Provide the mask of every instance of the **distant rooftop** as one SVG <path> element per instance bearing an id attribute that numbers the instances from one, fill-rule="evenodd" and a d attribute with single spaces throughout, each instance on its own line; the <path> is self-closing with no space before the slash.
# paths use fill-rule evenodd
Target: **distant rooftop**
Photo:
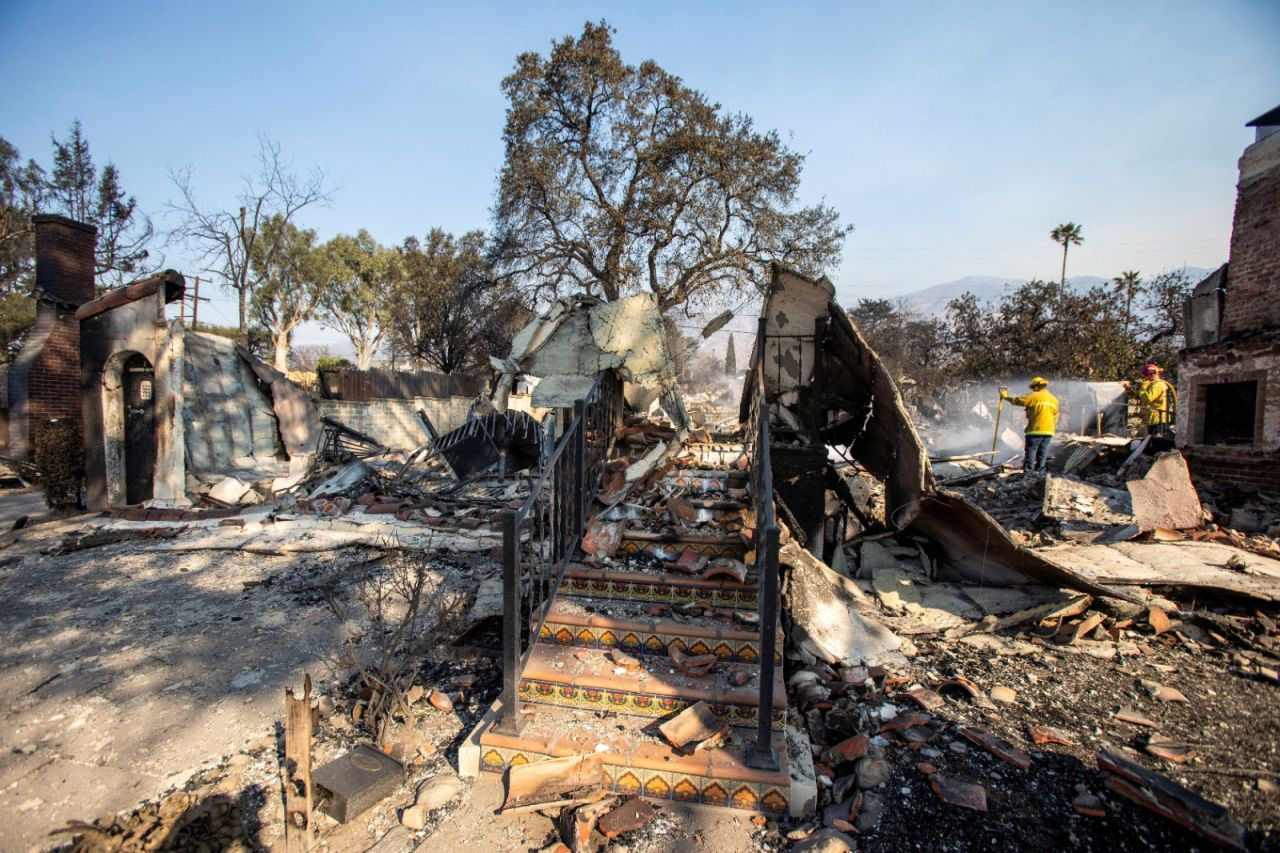
<path id="1" fill-rule="evenodd" d="M 1278 106 L 1247 123 L 1246 127 L 1256 127 L 1255 142 L 1260 140 L 1274 133 L 1280 132 L 1280 106 Z"/>

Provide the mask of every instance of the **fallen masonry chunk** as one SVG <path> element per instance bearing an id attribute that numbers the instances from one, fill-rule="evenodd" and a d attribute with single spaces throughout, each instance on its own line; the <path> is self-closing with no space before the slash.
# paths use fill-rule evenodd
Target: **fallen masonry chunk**
<path id="1" fill-rule="evenodd" d="M 504 813 L 522 812 L 551 807 L 570 807 L 599 801 L 607 794 L 608 781 L 601 756 L 596 754 L 582 754 L 511 766 L 508 775 L 507 796 L 500 810 Z"/>
<path id="2" fill-rule="evenodd" d="M 1017 699 L 1017 692 L 1010 688 L 1002 685 L 996 685 L 991 688 L 990 694 L 990 698 L 995 701 L 1004 704 L 1013 704 Z"/>
<path id="3" fill-rule="evenodd" d="M 994 735 L 966 727 L 961 727 L 958 732 L 962 737 L 979 746 L 1010 764 L 1024 770 L 1028 769 L 1031 764 L 1031 757 L 1029 753 L 1014 746 Z"/>
<path id="4" fill-rule="evenodd" d="M 1101 749 L 1097 756 L 1098 768 L 1103 771 L 1106 784 L 1119 794 L 1224 846 L 1244 851 L 1244 827 L 1236 821 L 1222 805 L 1209 801 L 1162 775 L 1152 772 L 1117 754 Z"/>
<path id="5" fill-rule="evenodd" d="M 437 709 L 443 711 L 450 711 L 454 709 L 454 704 L 451 698 L 444 692 L 437 690 L 433 690 L 429 697 L 430 704 Z"/>
<path id="6" fill-rule="evenodd" d="M 693 677 L 702 677 L 708 674 L 718 661 L 718 657 L 714 653 L 692 656 L 687 655 L 673 642 L 668 645 L 667 650 L 670 659 L 675 667 L 682 672 Z"/>
<path id="7" fill-rule="evenodd" d="M 704 701 L 699 701 L 658 727 L 660 732 L 675 748 L 688 752 L 695 752 L 722 745 L 727 739 L 729 734 L 729 726 L 718 718 Z"/>
<path id="8" fill-rule="evenodd" d="M 930 776 L 930 785 L 939 799 L 948 804 L 983 812 L 987 811 L 986 791 L 983 785 L 948 779 L 938 772 Z"/>
<path id="9" fill-rule="evenodd" d="M 633 831 L 646 825 L 658 812 L 644 799 L 636 797 L 624 802 L 602 817 L 599 821 L 597 827 L 601 833 L 611 840 L 624 833 Z"/>
<path id="10" fill-rule="evenodd" d="M 1073 745 L 1064 734 L 1058 730 L 1053 728 L 1044 726 L 1028 724 L 1028 733 L 1029 737 L 1034 744 L 1041 745 L 1051 743 L 1067 746 Z"/>

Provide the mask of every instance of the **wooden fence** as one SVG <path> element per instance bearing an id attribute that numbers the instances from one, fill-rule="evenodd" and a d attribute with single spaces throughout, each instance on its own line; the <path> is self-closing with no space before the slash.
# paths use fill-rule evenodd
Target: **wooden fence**
<path id="1" fill-rule="evenodd" d="M 366 401 L 377 398 L 406 399 L 418 397 L 445 398 L 455 396 L 473 397 L 484 391 L 484 383 L 479 377 L 460 374 L 443 374 L 424 371 L 413 372 L 382 369 L 363 370 L 340 368 L 340 369 L 320 371 L 320 391 L 323 398 L 350 401 Z"/>

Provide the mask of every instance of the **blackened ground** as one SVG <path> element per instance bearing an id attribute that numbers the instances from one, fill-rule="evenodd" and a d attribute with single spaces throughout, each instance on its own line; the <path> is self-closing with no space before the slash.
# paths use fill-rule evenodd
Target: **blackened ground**
<path id="1" fill-rule="evenodd" d="M 1072 652 L 1023 633 L 1037 650 L 1028 655 L 1006 655 L 956 642 L 919 643 L 921 653 L 903 670 L 888 673 L 907 680 L 884 693 L 853 691 L 855 709 L 872 711 L 889 702 L 904 711 L 920 709 L 901 692 L 918 685 L 934 688 L 955 675 L 973 680 L 987 693 L 997 684 L 1016 690 L 1015 702 L 984 709 L 951 690 L 929 725 L 937 734 L 927 745 L 912 747 L 896 735 L 886 734 L 885 756 L 893 770 L 890 780 L 877 789 L 886 806 L 879 828 L 856 839 L 860 850 L 940 849 L 963 850 L 1072 848 L 1116 851 L 1216 849 L 1211 842 L 1107 789 L 1095 758 L 1102 747 L 1117 752 L 1223 806 L 1247 829 L 1246 846 L 1253 850 L 1280 850 L 1280 798 L 1268 782 L 1280 782 L 1280 689 L 1237 667 L 1233 648 L 1190 650 L 1169 635 L 1145 639 L 1153 654 L 1101 659 Z M 1194 757 L 1186 765 L 1171 764 L 1141 751 L 1141 737 L 1152 730 L 1114 719 L 1119 708 L 1128 706 L 1159 725 L 1159 735 L 1194 745 Z M 929 762 L 948 778 L 981 784 L 987 790 L 988 812 L 980 813 L 941 802 L 916 763 Z M 960 725 L 989 732 L 1032 754 L 1030 770 L 1018 769 L 959 736 Z M 1076 814 L 1071 803 L 1081 789 L 1102 798 L 1108 815 L 1103 819 Z M 1049 726 L 1064 733 L 1072 746 L 1033 745 L 1027 732 L 1029 725 Z M 1181 690 L 1189 702 L 1160 702 L 1140 683 L 1143 679 Z M 761 834 L 771 843 L 805 822 L 786 822 Z M 848 765 L 835 768 L 838 777 L 851 771 Z"/>

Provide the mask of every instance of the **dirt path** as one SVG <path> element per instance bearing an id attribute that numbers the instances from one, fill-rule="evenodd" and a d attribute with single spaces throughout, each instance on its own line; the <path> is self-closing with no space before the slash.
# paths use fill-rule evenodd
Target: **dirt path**
<path id="1" fill-rule="evenodd" d="M 48 833 L 72 819 L 89 820 L 107 811 L 125 809 L 185 783 L 190 777 L 266 737 L 274 744 L 284 686 L 307 669 L 321 679 L 327 671 L 322 659 L 334 636 L 334 620 L 310 586 L 330 555 L 274 557 L 227 552 L 147 553 L 136 542 L 56 556 L 39 553 L 62 533 L 83 523 L 71 520 L 28 528 L 3 554 L 22 558 L 0 569 L 0 814 L 7 816 L 0 850 L 21 850 L 49 845 Z"/>

